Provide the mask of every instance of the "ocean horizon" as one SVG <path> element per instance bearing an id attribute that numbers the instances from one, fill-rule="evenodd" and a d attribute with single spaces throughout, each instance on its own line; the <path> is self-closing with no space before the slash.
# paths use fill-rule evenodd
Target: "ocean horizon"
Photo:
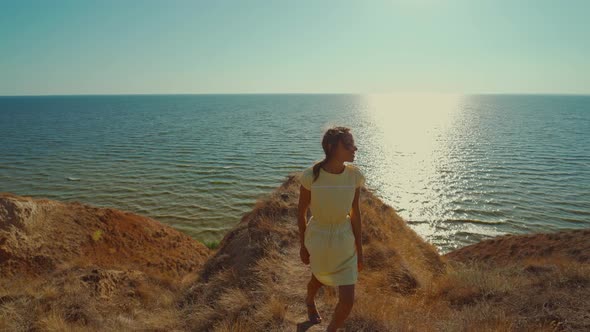
<path id="1" fill-rule="evenodd" d="M 247 94 L 157 94 L 0 96 L 0 192 L 112 207 L 145 215 L 170 225 L 201 241 L 218 240 L 252 208 L 257 199 L 268 194 L 285 181 L 287 174 L 300 171 L 323 158 L 320 139 L 326 128 L 337 125 L 350 127 L 358 148 L 355 163 L 365 174 L 367 188 L 396 210 L 418 234 L 438 247 L 442 253 L 497 235 L 531 233 L 590 227 L 590 102 L 590 96 L 570 94 L 411 94 L 379 95 L 294 93 L 290 94 Z"/>

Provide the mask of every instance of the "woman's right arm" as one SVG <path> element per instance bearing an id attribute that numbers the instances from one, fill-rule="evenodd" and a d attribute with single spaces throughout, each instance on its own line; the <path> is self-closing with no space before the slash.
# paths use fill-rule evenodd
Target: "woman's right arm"
<path id="1" fill-rule="evenodd" d="M 304 245 L 304 236 L 307 225 L 307 211 L 309 207 L 311 198 L 311 191 L 307 189 L 302 185 L 300 185 L 299 195 L 298 212 L 298 225 L 299 231 L 300 241 L 302 248 Z"/>

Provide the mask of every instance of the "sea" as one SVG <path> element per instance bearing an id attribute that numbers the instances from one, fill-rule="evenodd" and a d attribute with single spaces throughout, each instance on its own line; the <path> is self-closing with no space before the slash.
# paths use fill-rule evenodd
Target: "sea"
<path id="1" fill-rule="evenodd" d="M 83 95 L 61 96 L 0 96 L 0 191 L 38 198 L 73 201 L 130 211 L 156 219 L 204 242 L 218 240 L 249 211 L 257 200 L 265 197 L 293 174 L 325 158 L 321 143 L 323 133 L 332 126 L 350 127 L 358 149 L 354 162 L 365 174 L 367 188 L 396 211 L 422 237 L 436 246 L 441 254 L 497 235 L 547 232 L 590 227 L 590 95 L 564 95 L 342 94 L 228 94 L 184 95 Z"/>

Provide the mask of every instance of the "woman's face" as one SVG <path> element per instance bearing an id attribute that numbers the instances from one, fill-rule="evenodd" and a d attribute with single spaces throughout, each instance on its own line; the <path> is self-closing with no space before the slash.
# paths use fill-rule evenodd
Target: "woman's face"
<path id="1" fill-rule="evenodd" d="M 351 134 L 345 135 L 347 136 L 342 137 L 339 143 L 335 152 L 335 157 L 339 159 L 339 160 L 352 162 L 354 161 L 355 153 L 357 149 L 356 145 L 354 144 L 354 140 Z"/>

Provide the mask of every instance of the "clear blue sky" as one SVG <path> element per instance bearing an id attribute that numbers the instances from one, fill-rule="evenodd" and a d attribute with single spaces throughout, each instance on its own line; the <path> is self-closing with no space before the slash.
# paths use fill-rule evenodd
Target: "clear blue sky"
<path id="1" fill-rule="evenodd" d="M 332 93 L 435 92 L 468 93 L 590 93 L 590 0 L 475 0 L 299 1 L 231 1 L 81 1 L 10 1 L 0 0 L 0 95 L 60 94 L 182 93 Z"/>

